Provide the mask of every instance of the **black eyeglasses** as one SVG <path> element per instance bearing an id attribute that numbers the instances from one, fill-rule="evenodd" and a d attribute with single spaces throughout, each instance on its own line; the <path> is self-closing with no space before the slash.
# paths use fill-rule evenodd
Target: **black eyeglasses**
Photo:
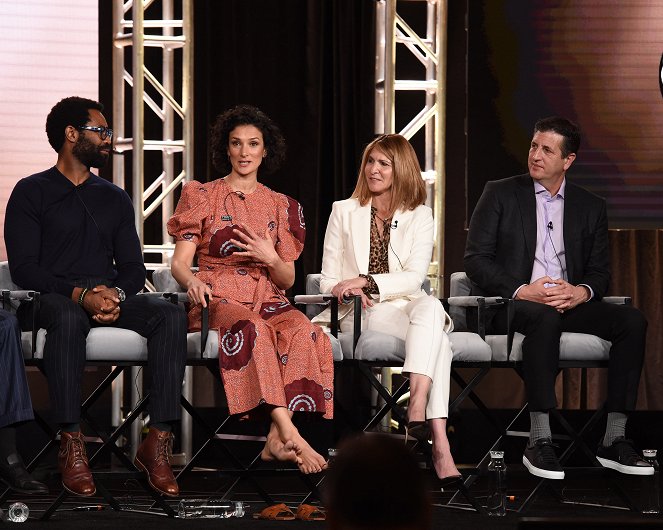
<path id="1" fill-rule="evenodd" d="M 99 133 L 101 140 L 106 140 L 107 138 L 112 139 L 113 135 L 113 129 L 108 127 L 94 126 L 89 126 L 86 125 L 77 127 L 80 130 L 86 130 L 93 131 Z"/>

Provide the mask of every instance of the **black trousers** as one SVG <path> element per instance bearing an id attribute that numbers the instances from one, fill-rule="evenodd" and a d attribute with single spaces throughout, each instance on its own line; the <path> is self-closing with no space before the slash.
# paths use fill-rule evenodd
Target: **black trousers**
<path id="1" fill-rule="evenodd" d="M 0 310 L 0 428 L 24 421 L 33 419 L 33 413 L 29 390 L 26 377 L 21 345 L 20 329 L 16 317 L 4 310 Z"/>
<path id="2" fill-rule="evenodd" d="M 522 367 L 530 411 L 545 411 L 557 407 L 554 386 L 558 369 L 560 337 L 562 332 L 571 332 L 592 334 L 611 342 L 609 358 L 607 407 L 609 412 L 625 412 L 634 410 L 636 404 L 638 387 L 644 358 L 647 324 L 645 317 L 639 310 L 630 306 L 595 302 L 582 304 L 567 312 L 561 313 L 542 303 L 515 300 L 513 310 L 512 329 L 525 335 L 522 345 L 523 358 Z M 498 311 L 489 327 L 489 333 L 506 333 L 507 325 L 506 307 Z"/>
<path id="3" fill-rule="evenodd" d="M 187 316 L 181 308 L 162 299 L 145 296 L 129 296 L 120 306 L 120 316 L 117 321 L 109 326 L 128 329 L 134 331 L 147 339 L 148 353 L 148 371 L 151 376 L 149 410 L 151 423 L 176 421 L 181 417 L 180 400 L 181 388 L 187 353 L 186 337 L 187 333 Z M 77 423 L 80 418 L 81 394 L 81 382 L 86 360 L 86 339 L 91 327 L 103 326 L 92 320 L 84 309 L 67 297 L 53 293 L 40 295 L 40 308 L 36 317 L 36 326 L 47 330 L 43 364 L 49 387 L 49 393 L 56 423 Z M 17 314 L 23 329 L 31 329 L 31 306 L 22 303 Z"/>

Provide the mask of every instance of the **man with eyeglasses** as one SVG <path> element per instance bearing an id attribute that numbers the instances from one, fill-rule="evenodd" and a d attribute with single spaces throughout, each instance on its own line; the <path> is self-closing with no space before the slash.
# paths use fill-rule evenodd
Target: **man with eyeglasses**
<path id="1" fill-rule="evenodd" d="M 96 489 L 89 467 L 80 426 L 81 382 L 86 360 L 86 338 L 91 327 L 106 326 L 131 329 L 148 339 L 148 370 L 152 381 L 149 405 L 150 427 L 148 436 L 138 449 L 135 464 L 147 473 L 150 486 L 164 495 L 174 496 L 180 493 L 169 463 L 172 441 L 171 425 L 180 418 L 180 395 L 186 357 L 186 315 L 180 308 L 161 299 L 136 295 L 144 286 L 146 272 L 135 226 L 133 205 L 125 191 L 90 172 L 90 167 L 104 167 L 112 150 L 112 129 L 108 128 L 101 103 L 80 97 L 68 97 L 56 104 L 47 116 L 46 129 L 49 142 L 58 155 L 56 166 L 18 181 L 8 202 L 5 220 L 5 239 L 12 280 L 22 288 L 41 292 L 40 303 L 34 315 L 34 325 L 47 331 L 43 360 L 55 421 L 59 424 L 61 439 L 58 461 L 64 487 L 75 495 L 92 496 Z M 33 310 L 31 302 L 23 302 L 16 313 L 23 329 L 33 329 Z"/>

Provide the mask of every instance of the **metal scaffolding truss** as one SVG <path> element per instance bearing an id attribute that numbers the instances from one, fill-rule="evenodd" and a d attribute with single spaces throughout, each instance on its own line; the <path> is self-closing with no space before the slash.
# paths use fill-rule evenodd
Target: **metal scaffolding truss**
<path id="1" fill-rule="evenodd" d="M 445 144 L 445 123 L 446 41 L 447 0 L 376 0 L 375 133 L 379 134 L 399 132 L 409 140 L 421 131 L 425 135 L 424 160 L 422 176 L 427 184 L 429 205 L 433 207 L 435 222 L 435 243 L 433 259 L 429 271 L 433 292 L 439 296 L 443 295 L 444 260 Z M 404 112 L 399 110 L 397 93 L 401 91 L 417 91 L 423 94 L 423 108 L 412 117 L 403 116 Z M 400 48 L 404 49 L 421 64 L 419 79 L 403 79 L 398 76 L 402 73 L 396 57 L 404 58 Z M 405 11 L 417 19 L 409 24 L 401 13 Z M 396 122 L 407 122 L 400 131 L 396 131 Z M 419 27 L 422 34 L 425 25 L 425 36 L 420 35 L 412 28 Z"/>
<path id="2" fill-rule="evenodd" d="M 168 266 L 173 248 L 165 226 L 173 211 L 173 193 L 183 182 L 192 178 L 193 166 L 193 0 L 142 0 L 142 4 L 132 1 L 113 0 L 113 124 L 116 135 L 113 180 L 116 185 L 125 189 L 127 170 L 131 179 L 131 195 L 134 205 L 136 226 L 145 254 L 148 268 Z M 149 244 L 145 240 L 144 226 L 150 217 L 160 215 L 160 220 L 154 222 L 161 227 L 161 234 Z M 145 157 L 150 155 L 150 167 L 158 167 L 158 153 L 161 154 L 161 173 L 145 175 Z M 160 137 L 146 138 L 146 129 Z"/>
<path id="3" fill-rule="evenodd" d="M 185 181 L 192 179 L 193 171 L 193 0 L 113 0 L 112 28 L 113 32 L 113 126 L 116 138 L 113 168 L 113 183 L 126 190 L 127 180 L 131 180 L 131 195 L 135 213 L 135 223 L 148 269 L 169 265 L 174 247 L 167 233 L 166 224 L 174 209 L 173 192 Z M 182 454 L 174 455 L 180 464 L 191 456 L 191 417 L 185 413 L 182 418 Z M 120 425 L 123 379 L 118 379 L 113 382 L 112 425 Z M 138 401 L 142 387 L 142 370 L 132 368 L 132 404 Z M 183 393 L 186 398 L 192 400 L 192 368 L 186 368 Z M 144 226 L 152 216 L 157 234 L 154 242 L 146 243 Z M 141 424 L 134 421 L 131 434 L 133 455 L 138 445 Z M 146 175 L 145 170 L 146 153 L 150 168 L 161 166 L 161 171 Z M 146 130 L 159 137 L 146 138 Z"/>

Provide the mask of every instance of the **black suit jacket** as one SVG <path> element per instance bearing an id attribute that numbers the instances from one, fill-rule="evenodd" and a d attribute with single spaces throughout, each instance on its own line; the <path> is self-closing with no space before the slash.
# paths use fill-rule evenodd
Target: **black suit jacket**
<path id="1" fill-rule="evenodd" d="M 465 270 L 474 285 L 473 294 L 477 295 L 511 297 L 518 287 L 530 282 L 536 247 L 536 203 L 533 179 L 527 174 L 487 183 L 472 215 L 464 259 Z M 564 202 L 564 231 L 563 235 L 566 257 L 568 283 L 589 285 L 594 293 L 594 300 L 600 300 L 606 293 L 610 278 L 606 205 L 603 199 L 572 183 L 567 178 Z"/>

